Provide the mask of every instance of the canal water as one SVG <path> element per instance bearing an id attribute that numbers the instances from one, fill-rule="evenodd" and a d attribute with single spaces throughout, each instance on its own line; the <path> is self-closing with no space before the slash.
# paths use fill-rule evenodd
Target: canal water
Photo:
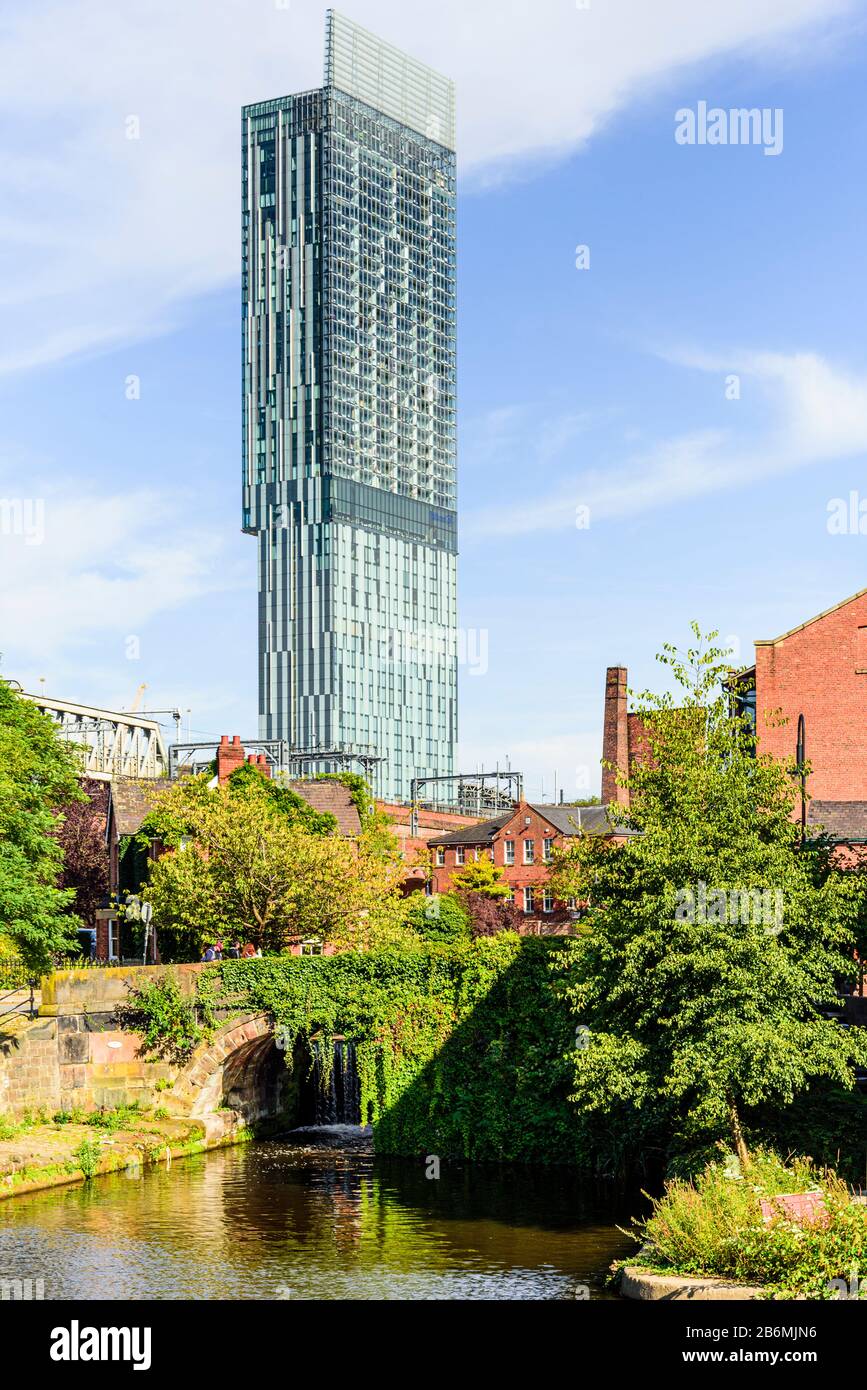
<path id="1" fill-rule="evenodd" d="M 603 1280 L 611 1262 L 636 1248 L 615 1226 L 628 1223 L 625 1213 L 598 1208 L 576 1176 L 564 1171 L 482 1168 L 442 1163 L 439 1178 L 426 1177 L 425 1163 L 377 1159 L 357 1130 L 343 1127 L 219 1150 L 134 1174 L 115 1174 L 82 1184 L 0 1202 L 0 1279 L 43 1280 L 45 1299 L 391 1299 L 562 1299 L 610 1297 Z"/>

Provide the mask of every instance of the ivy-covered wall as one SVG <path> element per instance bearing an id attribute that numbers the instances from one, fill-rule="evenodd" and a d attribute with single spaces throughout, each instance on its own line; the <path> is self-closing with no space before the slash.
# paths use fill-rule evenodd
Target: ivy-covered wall
<path id="1" fill-rule="evenodd" d="M 283 1032 L 287 1055 L 312 1043 L 328 1056 L 333 1036 L 341 1034 L 355 1043 L 361 1085 L 362 1119 L 373 1124 L 378 1153 L 425 1155 L 493 1161 L 582 1162 L 588 1158 L 583 1126 L 568 1100 L 575 1026 L 560 990 L 562 956 L 570 949 L 568 941 L 502 935 L 469 943 L 430 946 L 411 952 L 342 953 L 331 957 L 286 957 L 220 962 L 200 980 L 200 998 L 207 1006 L 261 1009 L 270 1012 Z"/>

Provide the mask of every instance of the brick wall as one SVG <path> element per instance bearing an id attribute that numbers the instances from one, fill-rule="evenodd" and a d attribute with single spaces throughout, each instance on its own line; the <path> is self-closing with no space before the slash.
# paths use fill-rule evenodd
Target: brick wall
<path id="1" fill-rule="evenodd" d="M 776 640 L 756 642 L 756 700 L 758 750 L 781 759 L 794 758 L 799 714 L 804 714 L 806 729 L 806 756 L 812 768 L 807 790 L 812 798 L 845 801 L 867 800 L 867 611 L 867 594 L 860 594 Z M 788 720 L 784 726 L 773 726 L 773 712 L 779 708 Z"/>
<path id="2" fill-rule="evenodd" d="M 543 856 L 545 838 L 550 838 L 556 847 L 568 840 L 530 805 L 524 803 L 516 809 L 509 821 L 495 833 L 491 843 L 476 847 L 469 844 L 463 846 L 464 862 L 460 863 L 458 847 L 442 846 L 445 864 L 436 864 L 437 850 L 433 846 L 432 892 L 450 892 L 453 876 L 487 854 L 500 869 L 513 894 L 515 905 L 523 911 L 523 891 L 526 886 L 534 889 L 534 910 L 526 915 L 527 932 L 565 930 L 572 921 L 566 904 L 554 900 L 552 913 L 542 912 L 543 890 L 548 886 L 549 868 Z M 524 863 L 524 840 L 533 842 L 534 863 Z M 514 865 L 506 864 L 506 844 L 509 840 L 514 846 Z"/>

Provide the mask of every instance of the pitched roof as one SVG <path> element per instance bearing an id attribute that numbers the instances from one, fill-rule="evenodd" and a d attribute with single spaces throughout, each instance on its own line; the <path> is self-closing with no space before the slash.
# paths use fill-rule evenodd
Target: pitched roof
<path id="1" fill-rule="evenodd" d="M 773 646 L 796 634 L 812 624 L 821 620 L 867 594 L 867 589 L 862 589 L 833 605 L 829 608 L 805 620 L 793 628 L 773 639 L 758 639 L 754 640 L 754 646 Z"/>
<path id="2" fill-rule="evenodd" d="M 835 840 L 852 842 L 867 841 L 867 801 L 847 801 L 813 800 L 808 804 L 807 819 L 809 824 L 813 826 L 821 825 L 825 833 Z"/>
<path id="3" fill-rule="evenodd" d="M 574 836 L 580 834 L 614 834 L 625 836 L 633 834 L 633 830 L 610 824 L 608 817 L 608 808 L 604 805 L 583 806 L 528 804 L 527 808 L 544 820 L 561 836 Z M 519 808 L 515 808 L 500 817 L 433 838 L 427 842 L 431 846 L 487 845 L 491 843 L 499 831 L 512 820 Z"/>
<path id="4" fill-rule="evenodd" d="M 497 831 L 507 824 L 514 814 L 514 809 L 498 817 L 477 823 L 428 840 L 428 844 L 432 846 L 461 845 L 481 845 L 492 842 Z"/>
<path id="5" fill-rule="evenodd" d="M 358 808 L 352 800 L 350 790 L 339 781 L 330 779 L 300 780 L 286 781 L 284 784 L 300 796 L 317 811 L 330 813 L 335 817 L 339 832 L 345 836 L 354 836 L 360 834 L 361 824 Z"/>
<path id="6" fill-rule="evenodd" d="M 110 811 L 113 815 L 117 835 L 124 836 L 137 834 L 145 817 L 153 807 L 153 802 L 141 782 L 130 779 L 112 779 L 110 783 Z"/>
<path id="7" fill-rule="evenodd" d="M 352 801 L 349 789 L 339 782 L 332 780 L 297 780 L 284 783 L 317 811 L 334 815 L 340 833 L 345 836 L 357 836 L 361 827 L 358 809 Z M 117 836 L 136 835 L 144 819 L 153 807 L 152 791 L 171 785 L 167 782 L 153 782 L 147 788 L 140 782 L 129 779 L 113 779 L 111 783 L 111 800 Z"/>
<path id="8" fill-rule="evenodd" d="M 553 805 L 531 804 L 531 809 L 544 819 L 561 835 L 572 836 L 582 833 L 593 834 L 605 834 L 611 831 L 612 827 L 608 819 L 608 808 L 604 805 L 578 806 L 562 804 Z"/>

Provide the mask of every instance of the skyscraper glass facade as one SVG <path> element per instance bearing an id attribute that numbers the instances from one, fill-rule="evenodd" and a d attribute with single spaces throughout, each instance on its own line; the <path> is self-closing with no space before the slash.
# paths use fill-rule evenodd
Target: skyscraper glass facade
<path id="1" fill-rule="evenodd" d="M 455 468 L 455 208 L 454 97 L 450 82 L 329 11 L 324 88 L 243 108 L 243 527 L 259 541 L 260 736 L 301 748 L 375 752 L 383 756 L 377 791 L 387 797 L 408 798 L 412 776 L 452 773 L 457 722 L 456 495 Z"/>

